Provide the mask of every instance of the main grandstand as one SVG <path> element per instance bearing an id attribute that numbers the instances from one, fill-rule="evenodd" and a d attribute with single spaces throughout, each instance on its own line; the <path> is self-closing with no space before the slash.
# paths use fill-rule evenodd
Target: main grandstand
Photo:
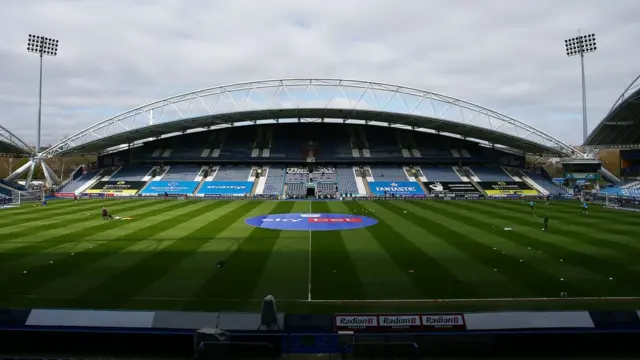
<path id="1" fill-rule="evenodd" d="M 551 182 L 548 174 L 535 169 L 525 169 L 525 154 L 536 154 L 550 156 L 583 156 L 576 149 L 541 131 L 500 113 L 457 99 L 421 90 L 380 83 L 335 79 L 284 79 L 242 83 L 209 88 L 164 99 L 115 116 L 79 132 L 47 149 L 42 156 L 95 153 L 101 154 L 95 167 L 79 169 L 57 193 L 65 196 L 88 194 L 146 196 L 164 195 L 211 196 L 272 196 L 281 198 L 332 197 L 360 197 L 376 195 L 408 196 L 429 194 L 456 195 L 566 194 L 570 189 Z"/>

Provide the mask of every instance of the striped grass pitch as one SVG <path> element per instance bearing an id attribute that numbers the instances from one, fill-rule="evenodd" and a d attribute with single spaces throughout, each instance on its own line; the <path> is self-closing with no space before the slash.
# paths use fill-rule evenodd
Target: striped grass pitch
<path id="1" fill-rule="evenodd" d="M 640 305 L 640 216 L 591 206 L 589 215 L 582 215 L 579 203 L 570 201 L 536 205 L 538 216 L 549 216 L 549 231 L 542 231 L 542 220 L 531 213 L 526 202 L 517 201 L 244 201 L 84 200 L 77 203 L 62 200 L 50 202 L 49 207 L 24 206 L 0 211 L 0 307 L 47 307 L 257 311 L 265 295 L 275 295 L 279 310 L 301 312 L 403 311 L 418 310 L 446 311 L 499 309 L 636 308 Z M 378 225 L 355 230 L 317 232 L 268 230 L 245 225 L 245 218 L 266 214 L 307 212 L 360 214 L 378 219 Z M 116 216 L 130 216 L 133 220 L 101 221 L 99 211 L 104 205 Z M 223 259 L 225 267 L 215 267 Z M 558 299 L 566 291 L 568 299 Z"/>

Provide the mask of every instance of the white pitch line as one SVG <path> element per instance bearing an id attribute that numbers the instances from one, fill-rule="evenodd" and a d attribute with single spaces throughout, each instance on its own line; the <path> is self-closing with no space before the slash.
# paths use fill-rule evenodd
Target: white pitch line
<path id="1" fill-rule="evenodd" d="M 309 239 L 308 244 L 309 248 L 308 259 L 308 297 L 307 301 L 311 301 L 312 300 L 311 296 L 312 278 L 312 232 L 313 231 L 309 230 Z M 309 201 L 309 214 L 313 213 L 312 212 L 312 201 Z"/>
<path id="2" fill-rule="evenodd" d="M 275 299 L 279 302 L 294 303 L 308 302 L 317 303 L 442 303 L 451 302 L 455 303 L 468 302 L 510 302 L 543 301 L 640 301 L 640 297 L 568 297 L 564 298 L 560 297 L 533 297 L 531 298 L 478 298 L 456 299 L 393 299 L 349 300 L 314 300 L 292 299 Z M 189 301 L 195 299 L 209 301 L 219 301 L 230 302 L 251 301 L 260 302 L 264 299 L 212 298 L 176 297 L 132 297 L 127 299 L 131 300 L 154 301 Z M 77 296 L 69 295 L 47 295 L 24 294 L 20 295 L 9 295 L 9 297 L 16 298 L 49 299 L 101 299 L 102 297 Z"/>

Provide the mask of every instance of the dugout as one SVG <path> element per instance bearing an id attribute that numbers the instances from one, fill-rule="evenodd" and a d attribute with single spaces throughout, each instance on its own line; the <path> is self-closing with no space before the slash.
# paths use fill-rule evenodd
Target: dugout
<path id="1" fill-rule="evenodd" d="M 379 332 L 352 331 L 339 333 L 334 330 L 333 315 L 291 314 L 282 316 L 282 329 L 259 330 L 256 326 L 242 321 L 243 313 L 230 313 L 218 318 L 216 330 L 226 330 L 226 334 L 217 340 L 207 337 L 196 336 L 196 329 L 160 328 L 146 329 L 83 327 L 23 326 L 30 310 L 5 310 L 0 312 L 0 355 L 11 355 L 15 357 L 61 357 L 65 356 L 84 357 L 90 356 L 187 358 L 199 353 L 206 354 L 205 359 L 235 359 L 287 357 L 296 354 L 329 354 L 360 358 L 483 357 L 505 357 L 509 358 L 599 356 L 604 358 L 638 355 L 637 344 L 640 339 L 640 321 L 635 311 L 589 311 L 590 328 L 527 328 L 504 330 L 436 329 L 429 331 L 412 332 L 408 330 Z M 172 312 L 170 317 L 159 313 L 155 316 L 165 320 L 181 318 L 180 322 L 196 320 L 219 313 L 188 313 Z M 204 342 L 208 343 L 206 351 L 200 351 Z"/>

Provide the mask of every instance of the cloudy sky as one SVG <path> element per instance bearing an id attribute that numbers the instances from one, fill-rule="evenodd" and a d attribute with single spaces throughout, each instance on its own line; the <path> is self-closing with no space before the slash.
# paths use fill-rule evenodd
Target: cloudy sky
<path id="1" fill-rule="evenodd" d="M 26 52 L 26 37 L 32 33 L 60 39 L 59 56 L 45 59 L 43 102 L 43 144 L 53 143 L 87 126 L 135 106 L 186 91 L 249 80 L 298 77 L 325 77 L 370 80 L 414 87 L 459 98 L 499 111 L 543 130 L 573 145 L 582 142 L 579 57 L 566 58 L 563 39 L 576 36 L 579 29 L 597 34 L 598 51 L 586 57 L 589 124 L 592 130 L 629 83 L 640 73 L 640 20 L 640 0 L 591 1 L 587 0 L 441 0 L 317 0 L 5 0 L 0 13 L 0 123 L 30 143 L 34 143 L 37 114 L 38 57 Z"/>

